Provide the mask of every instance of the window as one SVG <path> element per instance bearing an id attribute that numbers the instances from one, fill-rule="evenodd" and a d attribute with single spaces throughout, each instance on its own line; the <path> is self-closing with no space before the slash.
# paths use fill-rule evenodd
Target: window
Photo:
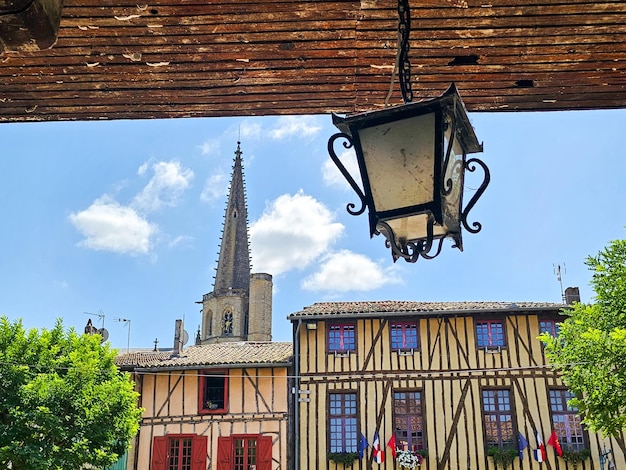
<path id="1" fill-rule="evenodd" d="M 546 332 L 553 336 L 557 337 L 560 329 L 560 322 L 553 320 L 540 320 L 540 333 Z"/>
<path id="2" fill-rule="evenodd" d="M 272 458 L 272 448 L 273 442 L 271 436 L 255 435 L 235 435 L 231 436 L 218 436 L 218 447 L 217 470 L 271 470 Z"/>
<path id="3" fill-rule="evenodd" d="M 329 452 L 357 452 L 357 443 L 358 439 L 357 432 L 357 416 L 356 393 L 329 393 L 329 411 L 330 417 L 328 422 L 329 430 Z"/>
<path id="4" fill-rule="evenodd" d="M 487 446 L 507 447 L 515 445 L 512 414 L 510 396 L 510 391 L 505 389 L 491 389 L 482 391 L 482 401 L 484 422 Z"/>
<path id="5" fill-rule="evenodd" d="M 418 331 L 416 322 L 391 322 L 391 348 L 394 350 L 409 350 L 418 349 L 419 346 L 418 341 Z"/>
<path id="6" fill-rule="evenodd" d="M 563 389 L 550 389 L 549 394 L 550 406 L 552 417 L 553 428 L 556 432 L 560 443 L 563 449 L 578 451 L 585 448 L 584 434 L 579 415 L 577 409 L 568 405 L 568 401 L 574 397 L 574 394 L 567 390 Z"/>
<path id="7" fill-rule="evenodd" d="M 332 352 L 341 352 L 354 351 L 356 347 L 355 340 L 355 324 L 350 324 L 346 323 L 344 324 L 330 324 L 328 328 L 328 350 Z"/>
<path id="8" fill-rule="evenodd" d="M 417 450 L 424 449 L 425 440 L 424 433 L 424 423 L 422 409 L 421 391 L 395 391 L 393 395 L 394 401 L 393 405 L 394 413 L 394 430 L 397 447 L 407 450 Z"/>
<path id="9" fill-rule="evenodd" d="M 224 311 L 223 318 L 223 323 L 222 336 L 232 336 L 233 334 L 233 316 L 232 309 L 229 308 Z"/>
<path id="10" fill-rule="evenodd" d="M 180 434 L 154 437 L 153 444 L 151 470 L 205 470 L 207 458 L 207 437 L 193 434 Z"/>
<path id="11" fill-rule="evenodd" d="M 476 336 L 477 346 L 480 348 L 493 348 L 504 347 L 505 345 L 504 326 L 502 321 L 498 320 L 489 320 L 485 321 L 478 321 L 476 324 Z"/>
<path id="12" fill-rule="evenodd" d="M 210 371 L 202 371 L 199 382 L 199 400 L 198 409 L 200 413 L 225 413 L 227 409 L 228 383 L 227 370 L 212 370 Z"/>

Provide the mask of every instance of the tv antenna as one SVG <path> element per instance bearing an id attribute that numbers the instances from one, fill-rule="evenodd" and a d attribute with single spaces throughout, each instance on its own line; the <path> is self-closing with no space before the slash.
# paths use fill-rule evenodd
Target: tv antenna
<path id="1" fill-rule="evenodd" d="M 90 317 L 85 329 L 85 333 L 94 334 L 98 334 L 102 337 L 101 344 L 108 340 L 109 336 L 109 332 L 104 328 L 104 324 L 105 314 L 100 309 L 98 313 L 83 312 L 84 314 L 92 316 L 96 316 L 100 319 L 102 324 L 101 328 L 96 329 L 96 328 L 92 326 Z"/>
<path id="2" fill-rule="evenodd" d="M 100 309 L 97 313 L 83 312 L 84 314 L 92 316 L 97 316 L 101 322 L 101 328 L 104 328 L 104 322 L 105 316 L 104 312 Z"/>
<path id="3" fill-rule="evenodd" d="M 557 264 L 553 265 L 554 267 L 554 273 L 556 276 L 560 286 L 561 294 L 562 301 L 565 302 L 565 294 L 563 288 L 562 275 L 566 274 L 566 267 L 564 262 L 562 266 L 560 265 L 562 264 Z"/>
<path id="4" fill-rule="evenodd" d="M 113 319 L 119 322 L 123 322 L 125 324 L 122 326 L 128 326 L 127 345 L 127 353 L 129 353 L 130 347 L 131 324 L 131 319 L 119 318 L 115 318 Z"/>

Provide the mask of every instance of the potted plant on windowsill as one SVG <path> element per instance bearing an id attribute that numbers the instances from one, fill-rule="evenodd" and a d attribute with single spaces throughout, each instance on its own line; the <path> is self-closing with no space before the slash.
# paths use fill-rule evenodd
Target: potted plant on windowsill
<path id="1" fill-rule="evenodd" d="M 421 464 L 425 456 L 424 454 L 425 452 L 427 456 L 427 452 L 424 448 L 423 450 L 414 451 L 408 450 L 398 450 L 396 456 L 396 461 L 400 467 L 400 468 L 408 470 L 416 470 Z"/>
<path id="2" fill-rule="evenodd" d="M 518 455 L 518 450 L 513 448 L 507 447 L 503 448 L 495 446 L 491 446 L 487 448 L 487 455 L 493 459 L 494 464 L 496 468 L 500 467 L 504 469 L 508 468 L 512 463 Z"/>
<path id="3" fill-rule="evenodd" d="M 206 404 L 206 408 L 210 410 L 215 410 L 218 408 L 218 404 L 213 402 L 209 400 Z"/>
<path id="4" fill-rule="evenodd" d="M 567 462 L 572 464 L 576 466 L 580 463 L 584 462 L 586 460 L 590 457 L 590 449 L 570 450 L 563 449 L 562 458 Z"/>
<path id="5" fill-rule="evenodd" d="M 342 464 L 346 466 L 352 465 L 354 461 L 358 458 L 358 453 L 354 452 L 329 452 L 327 455 L 328 460 L 335 462 L 335 464 Z"/>

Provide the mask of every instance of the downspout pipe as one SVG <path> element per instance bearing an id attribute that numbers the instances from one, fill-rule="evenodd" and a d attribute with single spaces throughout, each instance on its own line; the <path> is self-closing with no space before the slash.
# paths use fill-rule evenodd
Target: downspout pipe
<path id="1" fill-rule="evenodd" d="M 299 419 L 299 394 L 300 380 L 299 371 L 300 355 L 299 336 L 302 323 L 302 319 L 298 319 L 298 322 L 294 329 L 294 388 L 293 392 L 294 396 L 294 467 L 293 465 L 294 470 L 300 470 L 300 462 L 299 457 L 300 453 L 299 444 L 300 440 Z"/>

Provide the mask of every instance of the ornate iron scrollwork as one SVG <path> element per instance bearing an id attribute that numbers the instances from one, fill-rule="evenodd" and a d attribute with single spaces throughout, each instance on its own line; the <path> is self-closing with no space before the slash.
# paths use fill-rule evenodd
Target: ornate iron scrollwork
<path id="1" fill-rule="evenodd" d="M 343 144 L 344 149 L 348 149 L 352 148 L 354 144 L 350 135 L 345 133 L 337 133 L 330 137 L 328 144 L 328 152 L 331 158 L 342 174 L 359 197 L 361 201 L 361 208 L 355 211 L 356 205 L 353 203 L 348 203 L 346 207 L 347 212 L 354 216 L 362 214 L 367 206 L 365 195 L 352 176 L 347 170 L 335 152 L 334 147 L 335 141 L 341 138 L 346 140 Z"/>
<path id="2" fill-rule="evenodd" d="M 467 216 L 470 211 L 484 192 L 490 181 L 490 171 L 484 162 L 477 158 L 471 158 L 465 162 L 465 168 L 470 172 L 475 172 L 476 166 L 472 164 L 477 164 L 481 166 L 484 172 L 484 178 L 482 183 L 461 213 L 461 221 L 466 230 L 471 233 L 478 233 L 482 228 L 482 224 L 473 221 L 471 229 L 467 222 Z"/>
<path id="3" fill-rule="evenodd" d="M 427 238 L 416 242 L 397 239 L 391 227 L 384 221 L 377 222 L 377 231 L 385 237 L 385 246 L 391 249 L 394 262 L 401 258 L 410 263 L 416 263 L 420 256 L 426 259 L 433 259 L 441 253 L 443 244 L 443 238 L 439 238 L 435 244 L 434 237 L 434 218 L 431 214 L 428 219 L 427 228 Z M 430 253 L 436 243 L 436 251 L 432 254 Z"/>

